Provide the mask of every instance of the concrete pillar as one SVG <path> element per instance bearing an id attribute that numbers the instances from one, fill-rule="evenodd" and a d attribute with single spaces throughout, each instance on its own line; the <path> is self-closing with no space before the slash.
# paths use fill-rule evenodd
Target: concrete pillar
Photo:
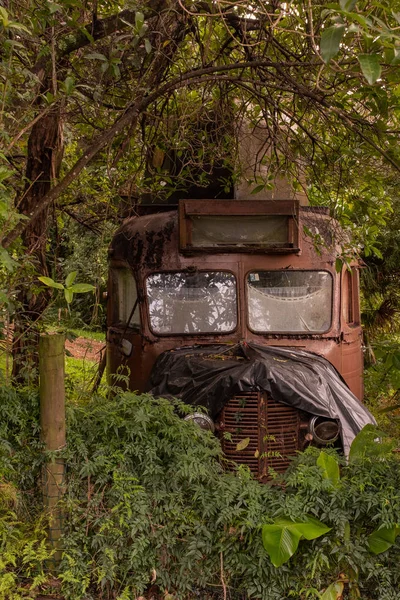
<path id="1" fill-rule="evenodd" d="M 251 192 L 263 181 L 267 181 L 270 172 L 269 159 L 270 153 L 267 149 L 267 130 L 261 126 L 252 126 L 249 122 L 245 122 L 240 126 L 238 148 L 238 158 L 242 174 L 241 178 L 235 186 L 235 199 L 239 200 L 250 199 L 273 200 L 299 200 L 300 205 L 308 205 L 308 200 L 306 192 L 306 184 L 304 175 L 299 171 L 298 179 L 300 190 L 294 190 L 289 179 L 284 173 L 277 173 L 270 181 L 273 185 L 272 189 L 264 189 L 254 194 Z"/>

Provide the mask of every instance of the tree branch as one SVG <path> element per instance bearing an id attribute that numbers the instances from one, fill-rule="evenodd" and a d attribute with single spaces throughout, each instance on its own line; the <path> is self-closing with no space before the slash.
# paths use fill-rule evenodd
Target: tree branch
<path id="1" fill-rule="evenodd" d="M 74 52 L 91 44 L 95 41 L 102 39 L 112 34 L 125 29 L 135 24 L 135 11 L 127 10 L 120 11 L 120 13 L 91 22 L 75 33 L 68 34 L 58 41 L 56 52 L 56 60 L 58 61 Z M 153 17 L 167 8 L 167 0 L 150 0 L 147 4 L 144 14 L 145 20 Z M 48 56 L 43 56 L 33 67 L 30 71 L 39 76 L 44 73 L 49 66 L 51 61 Z"/>
<path id="2" fill-rule="evenodd" d="M 151 93 L 136 99 L 134 103 L 129 106 L 124 114 L 107 130 L 100 134 L 97 138 L 85 151 L 65 177 L 44 196 L 31 214 L 29 220 L 21 220 L 11 232 L 3 238 L 2 243 L 3 247 L 7 247 L 16 240 L 19 235 L 25 230 L 27 226 L 39 216 L 41 212 L 59 197 L 79 175 L 82 171 L 104 147 L 111 143 L 114 138 L 129 127 L 132 134 L 138 123 L 139 116 L 151 104 L 159 98 L 172 91 L 190 84 L 205 83 L 214 80 L 217 73 L 232 71 L 242 71 L 247 68 L 271 67 L 280 70 L 283 64 L 268 60 L 253 60 L 255 61 L 240 62 L 229 65 L 221 65 L 201 68 L 187 72 L 158 87 Z M 308 89 L 289 78 L 290 83 L 295 83 L 293 92 L 310 98 L 319 104 L 335 112 L 354 129 L 354 125 L 348 116 L 339 112 L 325 102 L 323 96 Z M 356 133 L 379 152 L 399 170 L 399 166 L 372 140 L 371 140 L 357 128 Z"/>

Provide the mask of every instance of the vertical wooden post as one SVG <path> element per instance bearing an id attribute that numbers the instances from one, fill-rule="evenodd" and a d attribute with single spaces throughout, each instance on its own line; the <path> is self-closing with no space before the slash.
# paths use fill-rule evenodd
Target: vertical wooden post
<path id="1" fill-rule="evenodd" d="M 54 452 L 62 449 L 66 443 L 65 410 L 65 393 L 64 378 L 65 374 L 64 359 L 64 352 L 65 338 L 64 334 L 44 334 L 40 336 L 39 347 L 40 402 L 40 417 L 42 441 L 44 442 L 46 450 Z M 65 481 L 64 460 L 57 457 L 45 465 L 43 469 L 43 496 L 44 506 L 50 517 L 49 534 L 50 547 L 55 550 L 53 559 L 56 564 L 61 558 L 60 538 L 62 533 L 62 512 L 57 505 L 64 492 Z"/>

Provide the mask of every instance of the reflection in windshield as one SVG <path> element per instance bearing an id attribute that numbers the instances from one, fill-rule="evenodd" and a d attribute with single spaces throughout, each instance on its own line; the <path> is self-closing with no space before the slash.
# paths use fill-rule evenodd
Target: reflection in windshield
<path id="1" fill-rule="evenodd" d="M 267 271 L 250 273 L 247 280 L 249 321 L 250 328 L 255 331 L 264 332 L 268 331 L 281 332 L 323 332 L 328 330 L 331 324 L 332 304 L 332 277 L 328 272 L 320 271 L 288 271 Z"/>
<path id="2" fill-rule="evenodd" d="M 154 332 L 162 334 L 175 333 L 223 333 L 233 331 L 237 326 L 236 280 L 232 274 L 223 272 L 208 272 L 182 273 L 160 273 L 151 275 L 147 278 L 146 285 L 151 327 Z"/>

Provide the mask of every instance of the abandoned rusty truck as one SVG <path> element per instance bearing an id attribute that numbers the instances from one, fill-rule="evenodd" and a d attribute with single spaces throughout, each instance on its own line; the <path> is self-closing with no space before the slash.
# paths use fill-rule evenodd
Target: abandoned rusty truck
<path id="1" fill-rule="evenodd" d="M 363 362 L 360 317 L 358 261 L 354 260 L 338 272 L 336 260 L 348 240 L 326 209 L 300 206 L 298 201 L 248 200 L 181 200 L 178 207 L 143 206 L 141 214 L 126 220 L 114 236 L 110 249 L 107 355 L 108 372 L 115 375 L 122 366 L 128 367 L 130 389 L 165 397 L 177 397 L 194 406 L 193 419 L 219 436 L 226 459 L 248 466 L 260 481 L 267 480 L 272 469 L 280 473 L 287 468 L 291 456 L 309 444 L 319 445 L 336 444 L 347 452 L 352 440 L 365 424 L 375 421 L 361 402 L 363 394 Z"/>

